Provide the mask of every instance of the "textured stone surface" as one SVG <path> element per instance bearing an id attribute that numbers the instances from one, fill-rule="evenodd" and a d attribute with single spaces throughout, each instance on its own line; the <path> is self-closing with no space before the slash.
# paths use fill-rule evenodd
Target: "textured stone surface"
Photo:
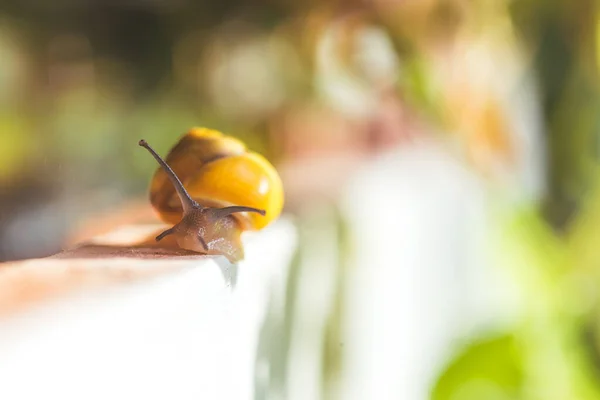
<path id="1" fill-rule="evenodd" d="M 275 302 L 280 302 L 285 290 L 288 271 L 295 244 L 295 229 L 288 221 L 279 221 L 263 231 L 245 236 L 246 259 L 238 265 L 230 264 L 225 258 L 197 255 L 177 249 L 168 240 L 157 244 L 152 237 L 163 226 L 127 226 L 51 257 L 1 265 L 0 271 L 0 399 L 24 400 L 44 398 L 79 399 L 222 399 L 253 399 L 255 368 L 268 369 L 258 358 L 257 346 L 263 334 L 265 317 Z"/>
<path id="2" fill-rule="evenodd" d="M 149 225 L 125 227 L 50 257 L 0 264 L 0 317 L 16 311 L 20 308 L 40 301 L 67 294 L 73 291 L 113 284 L 119 284 L 147 278 L 181 269 L 185 265 L 206 257 L 177 249 L 172 242 L 165 241 L 159 245 L 148 239 L 161 226 Z M 149 260 L 171 261 L 158 263 Z"/>

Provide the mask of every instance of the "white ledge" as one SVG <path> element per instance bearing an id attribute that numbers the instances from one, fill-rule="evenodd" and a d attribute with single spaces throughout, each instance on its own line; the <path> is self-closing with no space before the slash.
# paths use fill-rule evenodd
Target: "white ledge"
<path id="1" fill-rule="evenodd" d="M 238 265 L 229 264 L 223 257 L 170 256 L 166 254 L 144 260 L 147 249 L 133 248 L 117 257 L 101 258 L 79 250 L 67 257 L 36 260 L 6 265 L 0 268 L 0 287 L 20 288 L 0 296 L 0 311 L 6 311 L 0 321 L 0 398 L 13 400 L 49 398 L 72 399 L 252 399 L 258 337 L 271 296 L 278 291 L 283 291 L 296 240 L 294 227 L 289 221 L 281 220 L 262 232 L 245 237 L 246 259 Z M 101 239 L 105 243 L 110 239 L 131 234 L 131 227 Z M 28 290 L 36 294 L 43 292 L 48 295 L 29 303 Z M 49 282 L 58 282 L 48 291 Z"/>

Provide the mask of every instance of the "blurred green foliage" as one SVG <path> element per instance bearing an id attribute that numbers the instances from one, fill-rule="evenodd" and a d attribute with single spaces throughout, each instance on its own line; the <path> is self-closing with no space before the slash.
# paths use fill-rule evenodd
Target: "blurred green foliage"
<path id="1" fill-rule="evenodd" d="M 600 365 L 597 358 L 600 353 L 600 337 L 596 322 L 600 306 L 597 288 L 599 281 L 598 269 L 600 252 L 596 242 L 600 231 L 600 199 L 597 189 L 572 223 L 568 234 L 556 234 L 536 209 L 525 209 L 502 216 L 500 265 L 510 270 L 519 286 L 522 313 L 509 331 L 499 336 L 491 332 L 489 337 L 470 342 L 444 370 L 433 393 L 435 399 L 474 399 L 478 398 L 519 399 L 600 399 Z"/>
<path id="2" fill-rule="evenodd" d="M 574 2 L 560 1 L 526 0 L 511 3 L 511 11 L 516 25 L 522 33 L 524 39 L 532 49 L 534 70 L 540 82 L 549 149 L 550 192 L 546 200 L 547 217 L 555 226 L 564 228 L 591 187 L 598 161 L 598 142 L 600 123 L 598 109 L 600 105 L 597 49 L 598 1 L 586 0 Z"/>
<path id="3" fill-rule="evenodd" d="M 454 359 L 433 389 L 432 400 L 452 399 L 456 400 L 495 399 L 522 399 L 523 385 L 524 380 L 523 365 L 515 338 L 509 335 L 485 338 L 470 344 L 467 349 Z"/>

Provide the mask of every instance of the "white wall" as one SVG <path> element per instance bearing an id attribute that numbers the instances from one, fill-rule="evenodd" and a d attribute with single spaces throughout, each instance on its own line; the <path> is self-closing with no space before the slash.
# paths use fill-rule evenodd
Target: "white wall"
<path id="1" fill-rule="evenodd" d="M 137 263 L 140 268 L 156 268 L 165 270 L 151 278 L 134 282 L 96 287 L 86 287 L 56 299 L 47 301 L 0 321 L 0 399 L 158 399 L 252 399 L 254 391 L 254 371 L 258 338 L 270 298 L 285 288 L 286 276 L 295 245 L 295 230 L 290 221 L 282 220 L 262 232 L 246 237 L 246 260 L 234 267 L 223 259 L 164 258 L 159 260 L 113 259 L 78 260 L 87 268 L 106 268 L 107 263 L 116 266 Z M 55 260 L 30 261 L 46 268 L 60 268 Z"/>

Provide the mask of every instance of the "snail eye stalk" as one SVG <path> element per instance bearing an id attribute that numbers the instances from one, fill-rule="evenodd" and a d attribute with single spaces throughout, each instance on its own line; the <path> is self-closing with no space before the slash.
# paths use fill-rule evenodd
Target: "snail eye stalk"
<path id="1" fill-rule="evenodd" d="M 235 213 L 246 212 L 252 212 L 257 213 L 263 216 L 267 215 L 265 210 L 250 207 L 242 206 L 228 206 L 230 207 L 217 208 L 213 208 L 208 211 L 211 217 L 215 219 L 218 219 L 226 217 Z"/>
<path id="2" fill-rule="evenodd" d="M 180 199 L 184 213 L 187 213 L 190 209 L 194 208 L 197 204 L 191 197 L 183 185 L 178 177 L 171 168 L 155 151 L 146 141 L 142 139 L 138 144 L 148 150 L 155 159 L 166 173 L 176 190 Z M 160 238 L 166 236 L 167 235 L 166 234 Z"/>

